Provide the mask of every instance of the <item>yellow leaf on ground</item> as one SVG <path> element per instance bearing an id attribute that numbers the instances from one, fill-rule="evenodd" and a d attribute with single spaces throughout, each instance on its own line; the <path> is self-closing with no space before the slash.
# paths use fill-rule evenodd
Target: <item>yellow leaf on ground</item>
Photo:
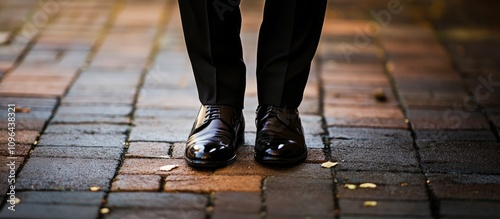
<path id="1" fill-rule="evenodd" d="M 377 202 L 375 201 L 365 201 L 363 204 L 364 207 L 373 207 L 377 206 Z"/>
<path id="2" fill-rule="evenodd" d="M 100 211 L 101 214 L 108 214 L 110 211 L 110 209 L 108 208 L 101 208 Z"/>
<path id="3" fill-rule="evenodd" d="M 354 190 L 358 187 L 356 185 L 352 184 L 345 184 L 344 187 L 350 190 Z"/>
<path id="4" fill-rule="evenodd" d="M 377 185 L 373 183 L 363 183 L 359 185 L 359 188 L 369 188 L 373 189 L 377 187 Z"/>
<path id="5" fill-rule="evenodd" d="M 173 169 L 178 167 L 180 165 L 167 165 L 160 167 L 159 170 L 162 171 L 171 171 Z"/>
<path id="6" fill-rule="evenodd" d="M 97 186 L 92 186 L 94 187 L 90 187 L 90 191 L 95 192 L 100 190 L 101 188 Z"/>
<path id="7" fill-rule="evenodd" d="M 328 161 L 326 162 L 321 164 L 322 167 L 327 168 L 335 167 L 338 163 L 339 162 L 334 162 Z"/>

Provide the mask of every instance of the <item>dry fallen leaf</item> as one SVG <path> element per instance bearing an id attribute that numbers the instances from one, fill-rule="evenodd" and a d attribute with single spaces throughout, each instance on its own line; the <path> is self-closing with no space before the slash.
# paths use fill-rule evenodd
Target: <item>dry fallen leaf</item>
<path id="1" fill-rule="evenodd" d="M 336 162 L 327 161 L 327 162 L 321 164 L 322 167 L 327 168 L 335 167 L 338 163 Z"/>
<path id="2" fill-rule="evenodd" d="M 24 107 L 16 106 L 15 108 L 15 112 L 24 113 L 28 113 L 30 112 L 30 108 L 28 107 Z"/>
<path id="3" fill-rule="evenodd" d="M 180 165 L 167 165 L 160 167 L 159 170 L 162 171 L 171 171 L 173 169 L 178 167 Z"/>
<path id="4" fill-rule="evenodd" d="M 100 190 L 100 187 L 96 186 L 92 186 L 91 188 L 90 186 L 90 191 L 95 192 Z"/>
<path id="5" fill-rule="evenodd" d="M 101 214 L 108 214 L 110 212 L 109 208 L 101 208 L 100 211 Z"/>
<path id="6" fill-rule="evenodd" d="M 359 188 L 369 188 L 373 189 L 377 187 L 377 185 L 373 183 L 363 183 L 359 185 Z"/>
<path id="7" fill-rule="evenodd" d="M 365 201 L 363 204 L 364 207 L 373 207 L 377 206 L 377 202 L 375 201 Z"/>
<path id="8" fill-rule="evenodd" d="M 344 187 L 350 190 L 354 190 L 358 187 L 356 185 L 352 184 L 345 184 Z"/>

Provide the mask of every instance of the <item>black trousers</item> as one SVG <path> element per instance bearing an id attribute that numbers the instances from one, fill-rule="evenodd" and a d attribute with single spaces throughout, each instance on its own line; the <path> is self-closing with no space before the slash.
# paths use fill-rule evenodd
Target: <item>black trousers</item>
<path id="1" fill-rule="evenodd" d="M 312 60 L 317 48 L 323 24 L 326 7 L 326 0 L 266 0 L 263 21 L 260 29 L 257 53 L 257 80 L 259 104 L 291 107 L 294 108 L 299 106 L 302 100 L 311 65 Z M 194 73 L 200 100 L 202 104 L 215 104 L 228 105 L 242 109 L 246 82 L 246 69 L 243 59 L 243 52 L 240 38 L 241 20 L 241 15 L 239 7 L 240 0 L 179 0 L 179 4 L 186 44 Z"/>

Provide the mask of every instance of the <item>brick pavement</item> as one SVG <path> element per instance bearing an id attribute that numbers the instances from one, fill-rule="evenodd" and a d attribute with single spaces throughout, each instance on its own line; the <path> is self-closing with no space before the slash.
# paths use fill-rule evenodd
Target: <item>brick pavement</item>
<path id="1" fill-rule="evenodd" d="M 255 76 L 255 48 L 263 1 L 244 1 L 242 35 L 248 72 L 244 115 L 247 120 L 246 145 L 238 151 L 238 161 L 230 167 L 214 170 L 196 170 L 188 167 L 182 159 L 184 144 L 198 106 L 194 81 L 183 41 L 177 4 L 175 0 L 57 1 L 22 0 L 0 2 L 0 102 L 6 111 L 7 104 L 16 104 L 16 148 L 13 157 L 8 150 L 7 112 L 1 113 L 0 160 L 0 196 L 3 200 L 0 218 L 355 218 L 408 218 L 500 218 L 500 83 L 498 15 L 492 8 L 498 8 L 498 3 L 482 0 L 472 4 L 464 0 L 431 1 L 427 0 L 409 1 L 338 0 L 330 2 L 323 34 L 301 108 L 310 154 L 305 163 L 291 168 L 271 168 L 253 162 L 254 110 L 257 104 Z M 15 213 L 8 209 L 9 166 L 3 165 L 15 159 L 17 204 Z M 332 169 L 322 168 L 320 164 L 329 160 L 340 163 Z M 375 189 L 357 187 L 363 183 L 375 183 Z M 165 165 L 179 165 L 171 171 L 160 170 Z M 376 201 L 376 206 L 366 206 L 366 201 Z"/>

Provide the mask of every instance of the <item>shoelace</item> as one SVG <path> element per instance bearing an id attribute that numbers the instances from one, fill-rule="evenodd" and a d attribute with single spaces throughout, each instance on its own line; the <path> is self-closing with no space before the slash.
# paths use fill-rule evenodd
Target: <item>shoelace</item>
<path id="1" fill-rule="evenodd" d="M 205 118 L 209 120 L 216 119 L 221 117 L 221 114 L 222 108 L 217 106 L 210 106 L 208 107 L 207 108 Z"/>

